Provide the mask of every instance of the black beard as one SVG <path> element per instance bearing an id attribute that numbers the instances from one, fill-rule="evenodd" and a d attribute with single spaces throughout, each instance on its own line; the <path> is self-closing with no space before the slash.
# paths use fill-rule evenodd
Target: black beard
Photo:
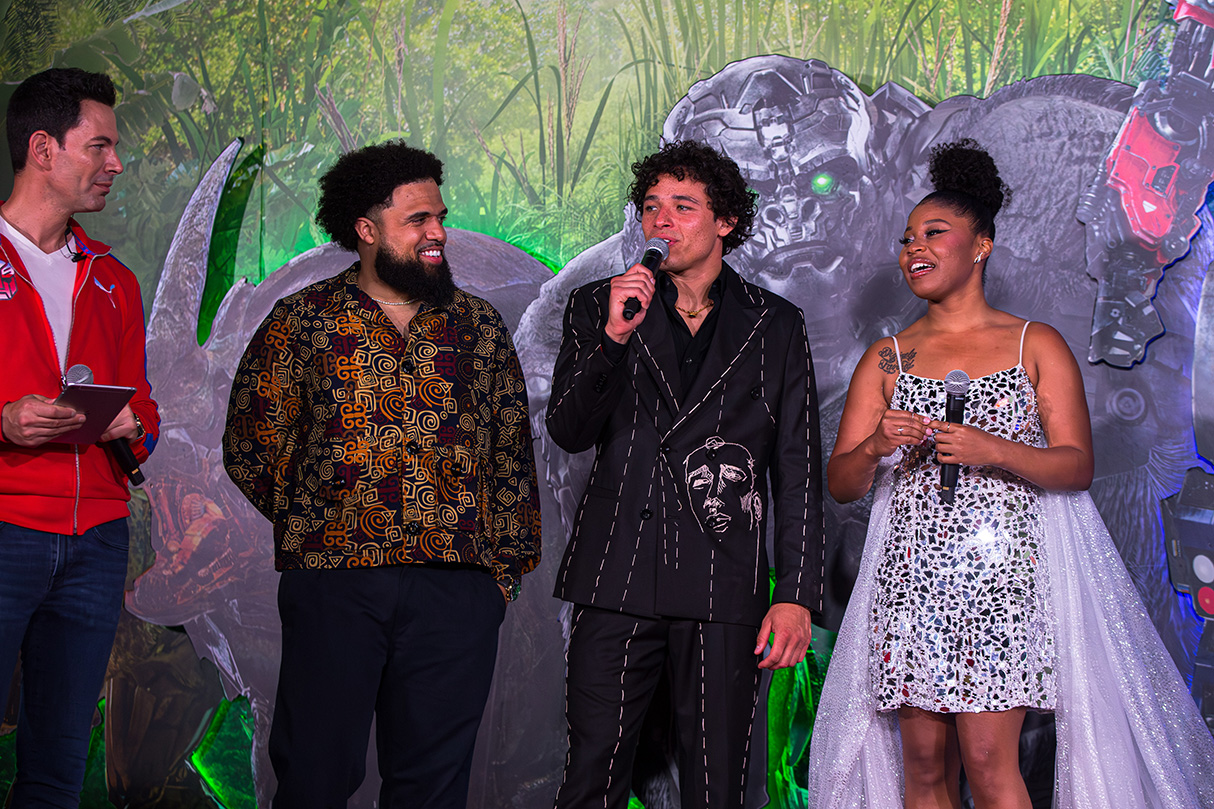
<path id="1" fill-rule="evenodd" d="M 374 261 L 374 269 L 380 281 L 412 300 L 418 300 L 435 307 L 444 307 L 452 301 L 456 289 L 448 262 L 445 257 L 438 266 L 431 269 L 419 259 L 403 258 L 383 245 L 378 251 Z"/>

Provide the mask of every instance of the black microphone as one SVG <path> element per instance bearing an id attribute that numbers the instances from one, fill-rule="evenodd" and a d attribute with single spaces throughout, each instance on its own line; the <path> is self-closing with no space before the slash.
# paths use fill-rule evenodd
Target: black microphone
<path id="1" fill-rule="evenodd" d="M 659 266 L 669 255 L 669 246 L 664 240 L 655 237 L 648 240 L 644 246 L 644 252 L 639 263 L 644 267 L 652 272 L 656 272 Z M 623 316 L 625 320 L 631 321 L 640 310 L 641 306 L 639 300 L 635 297 L 629 297 L 624 303 Z"/>
<path id="2" fill-rule="evenodd" d="M 107 440 L 104 445 L 133 486 L 140 485 L 145 481 L 145 477 L 141 471 L 130 444 L 125 438 Z M 79 384 L 93 384 L 94 376 L 90 368 L 82 363 L 69 367 L 65 375 L 65 381 L 66 385 Z"/>
<path id="3" fill-rule="evenodd" d="M 967 391 L 972 381 L 963 370 L 952 370 L 946 376 L 944 382 L 946 394 L 946 407 L 945 420 L 951 424 L 963 424 Z M 941 464 L 941 491 L 940 498 L 942 503 L 953 504 L 960 466 L 956 464 Z"/>

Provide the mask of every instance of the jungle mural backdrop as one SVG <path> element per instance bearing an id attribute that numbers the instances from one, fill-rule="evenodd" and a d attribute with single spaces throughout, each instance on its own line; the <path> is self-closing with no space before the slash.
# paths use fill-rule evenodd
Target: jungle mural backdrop
<path id="1" fill-rule="evenodd" d="M 1002 218 L 990 289 L 993 303 L 1060 328 L 1083 365 L 1099 454 L 1094 494 L 1155 622 L 1208 718 L 1214 713 L 1214 633 L 1201 633 L 1214 608 L 1214 489 L 1208 459 L 1213 453 L 1214 288 L 1207 278 L 1214 240 L 1197 222 L 1214 169 L 1213 11 L 1207 2 L 1047 0 L 651 0 L 571 4 L 555 0 L 240 0 L 0 0 L 0 103 L 22 77 L 52 65 L 105 70 L 122 88 L 117 110 L 125 168 L 104 212 L 84 220 L 139 276 L 148 314 L 149 375 L 164 418 L 162 439 L 132 504 L 134 540 L 125 612 L 99 711 L 85 806 L 263 807 L 274 789 L 264 750 L 277 674 L 278 624 L 270 529 L 227 481 L 218 454 L 230 376 L 249 336 L 276 299 L 346 266 L 352 258 L 324 240 L 313 222 L 317 178 L 342 152 L 394 136 L 434 151 L 446 163 L 450 261 L 459 284 L 495 303 L 515 332 L 536 417 L 545 407 L 565 297 L 574 286 L 620 271 L 635 258 L 642 239 L 623 202 L 632 162 L 673 137 L 704 139 L 734 156 L 762 200 L 756 238 L 736 257 L 735 268 L 802 306 L 809 324 L 829 451 L 849 374 L 865 345 L 913 320 L 919 306 L 900 282 L 894 240 L 923 189 L 926 153 L 935 142 L 972 135 L 991 151 L 1017 194 Z M 552 575 L 589 462 L 549 444 L 536 418 L 546 558 L 507 615 L 495 684 L 479 742 L 470 807 L 550 806 L 564 757 L 562 607 L 550 597 Z M 817 693 L 858 560 L 866 507 L 830 507 L 830 605 L 807 664 L 772 678 L 750 806 L 805 806 L 804 770 Z M 677 807 L 663 730 L 658 726 L 637 768 L 637 805 Z M 1037 804 L 1049 806 L 1053 732 L 1047 718 L 1027 729 L 1025 765 Z M 13 773 L 14 694 L 0 726 L 0 784 Z M 371 807 L 378 784 L 371 774 L 351 805 Z M 0 191 L 12 182 L 7 160 L 0 160 Z"/>

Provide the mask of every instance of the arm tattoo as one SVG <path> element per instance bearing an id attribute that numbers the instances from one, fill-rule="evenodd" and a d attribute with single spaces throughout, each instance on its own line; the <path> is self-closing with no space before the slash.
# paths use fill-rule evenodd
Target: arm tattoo
<path id="1" fill-rule="evenodd" d="M 896 374 L 899 370 L 899 366 L 895 356 L 894 348 L 886 347 L 879 351 L 880 360 L 879 365 L 880 370 L 888 374 Z M 901 353 L 901 364 L 902 370 L 908 370 L 914 366 L 914 360 L 916 353 L 916 348 L 909 351 Z"/>

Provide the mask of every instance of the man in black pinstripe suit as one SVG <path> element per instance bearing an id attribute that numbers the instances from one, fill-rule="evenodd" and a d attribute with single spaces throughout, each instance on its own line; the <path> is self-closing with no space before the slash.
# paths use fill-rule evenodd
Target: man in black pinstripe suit
<path id="1" fill-rule="evenodd" d="M 671 688 L 683 808 L 742 808 L 760 671 L 800 663 L 810 640 L 811 612 L 820 608 L 823 561 L 822 478 L 814 375 L 802 313 L 788 301 L 742 279 L 722 258 L 749 237 L 756 204 L 735 162 L 701 143 L 676 142 L 632 166 L 636 179 L 630 192 L 646 237 L 666 240 L 670 252 L 656 276 L 639 264 L 612 278 L 579 288 L 570 295 L 546 422 L 553 440 L 570 453 L 596 448 L 595 462 L 557 578 L 555 595 L 574 604 L 568 659 L 566 710 L 570 748 L 556 806 L 626 808 L 633 758 L 650 699 L 663 676 Z M 770 586 L 766 531 L 769 513 L 773 527 L 774 589 Z M 625 302 L 634 297 L 640 305 L 633 320 L 624 318 Z"/>

